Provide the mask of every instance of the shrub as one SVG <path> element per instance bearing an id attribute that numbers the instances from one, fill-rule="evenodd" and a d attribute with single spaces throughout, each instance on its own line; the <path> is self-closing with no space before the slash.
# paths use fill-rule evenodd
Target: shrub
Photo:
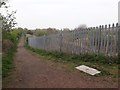
<path id="1" fill-rule="evenodd" d="M 3 31 L 3 35 L 2 33 L 3 37 L 2 44 L 3 48 L 2 46 L 3 53 L 2 51 L 3 54 L 2 59 L 2 74 L 3 78 L 6 77 L 11 70 L 14 66 L 13 62 L 13 58 L 16 51 L 18 41 L 21 34 L 21 32 L 17 30 L 12 30 L 14 31 L 6 32 L 8 31 Z"/>
<path id="2" fill-rule="evenodd" d="M 13 42 L 7 39 L 3 39 L 5 40 L 2 40 L 2 46 L 3 44 L 2 51 L 3 52 L 7 52 L 9 49 L 14 47 L 14 46 Z"/>

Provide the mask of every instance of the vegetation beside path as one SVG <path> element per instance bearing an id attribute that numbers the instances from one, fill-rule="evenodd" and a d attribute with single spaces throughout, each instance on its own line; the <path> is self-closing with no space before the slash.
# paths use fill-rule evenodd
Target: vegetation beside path
<path id="1" fill-rule="evenodd" d="M 69 65 L 71 69 L 75 69 L 75 66 L 82 65 L 83 65 L 83 64 L 97 69 L 101 71 L 102 73 L 98 75 L 95 76 L 108 76 L 116 78 L 118 74 L 118 69 L 117 58 L 112 58 L 106 57 L 102 55 L 87 55 L 89 54 L 81 55 L 71 55 L 63 53 L 57 52 L 49 52 L 44 50 L 36 49 L 31 47 L 26 44 L 25 47 L 29 50 L 41 56 L 42 56 L 47 59 L 50 60 L 57 62 L 61 62 L 66 64 L 70 64 Z"/>
<path id="2" fill-rule="evenodd" d="M 2 46 L 3 44 L 2 51 L 2 76 L 3 78 L 7 76 L 8 76 L 9 72 L 11 71 L 14 66 L 13 62 L 15 53 L 16 51 L 18 42 L 21 35 L 21 30 L 15 29 L 12 30 L 8 32 L 4 31 L 3 30 L 3 35 Z"/>

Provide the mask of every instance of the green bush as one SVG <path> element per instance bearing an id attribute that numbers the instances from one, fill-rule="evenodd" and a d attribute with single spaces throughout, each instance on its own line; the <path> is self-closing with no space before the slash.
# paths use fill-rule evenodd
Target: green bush
<path id="1" fill-rule="evenodd" d="M 11 71 L 14 66 L 13 61 L 14 55 L 16 51 L 17 46 L 21 33 L 21 32 L 17 30 L 13 30 L 9 32 L 7 32 L 3 31 L 3 40 L 1 40 L 5 43 L 2 43 L 3 45 L 2 44 L 3 48 L 2 46 L 3 50 L 2 63 L 2 76 L 3 78 L 7 76 L 10 71 Z M 5 47 L 6 50 L 4 50 Z"/>

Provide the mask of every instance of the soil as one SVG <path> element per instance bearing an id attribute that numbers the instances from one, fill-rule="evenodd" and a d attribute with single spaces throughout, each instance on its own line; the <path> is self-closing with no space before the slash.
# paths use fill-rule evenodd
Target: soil
<path id="1" fill-rule="evenodd" d="M 118 86 L 117 80 L 113 82 L 111 78 L 107 78 L 91 76 L 86 74 L 82 74 L 84 73 L 77 70 L 72 71 L 67 71 L 63 64 L 58 62 L 54 62 L 49 60 L 44 60 L 44 58 L 39 57 L 33 54 L 25 48 L 24 47 L 24 38 L 21 38 L 20 42 L 19 42 L 17 51 L 15 57 L 14 62 L 15 66 L 15 70 L 7 77 L 3 83 L 3 88 L 117 88 Z"/>

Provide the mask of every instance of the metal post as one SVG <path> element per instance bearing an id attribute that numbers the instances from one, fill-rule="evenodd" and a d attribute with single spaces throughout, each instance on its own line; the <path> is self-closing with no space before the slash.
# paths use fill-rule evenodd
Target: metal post
<path id="1" fill-rule="evenodd" d="M 63 39 L 62 35 L 62 31 L 61 29 L 60 38 L 60 45 L 59 43 L 60 47 L 60 52 L 62 52 L 62 37 Z"/>
<path id="2" fill-rule="evenodd" d="M 120 0 L 118 3 L 118 28 L 117 26 L 118 30 L 118 61 L 119 59 L 118 63 L 120 63 Z"/>

